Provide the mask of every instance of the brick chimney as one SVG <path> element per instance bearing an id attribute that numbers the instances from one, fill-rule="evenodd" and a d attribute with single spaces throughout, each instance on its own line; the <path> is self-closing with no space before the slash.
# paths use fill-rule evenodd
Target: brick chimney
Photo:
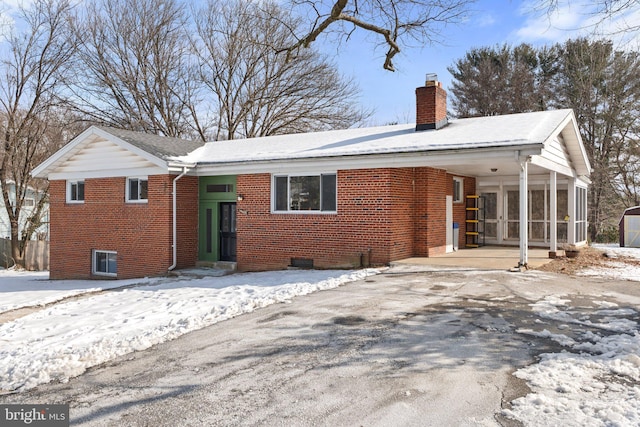
<path id="1" fill-rule="evenodd" d="M 437 74 L 427 74 L 425 86 L 416 88 L 416 131 L 439 129 L 447 125 L 446 96 L 446 92 L 442 87 L 441 83 L 437 81 Z"/>

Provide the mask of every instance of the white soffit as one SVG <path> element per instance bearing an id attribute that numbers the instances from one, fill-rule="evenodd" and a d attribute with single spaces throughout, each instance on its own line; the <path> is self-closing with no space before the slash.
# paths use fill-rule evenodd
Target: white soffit
<path id="1" fill-rule="evenodd" d="M 33 171 L 33 176 L 47 177 L 51 180 L 58 179 L 83 178 L 96 178 L 103 177 L 163 174 L 168 172 L 166 162 L 100 129 L 92 127 L 83 133 Z"/>
<path id="2" fill-rule="evenodd" d="M 158 167 L 158 165 L 132 152 L 113 142 L 99 138 L 94 138 L 88 142 L 71 157 L 61 162 L 50 175 L 50 179 L 60 179 L 74 177 L 81 178 L 120 176 L 145 175 L 167 173 L 167 169 Z"/>

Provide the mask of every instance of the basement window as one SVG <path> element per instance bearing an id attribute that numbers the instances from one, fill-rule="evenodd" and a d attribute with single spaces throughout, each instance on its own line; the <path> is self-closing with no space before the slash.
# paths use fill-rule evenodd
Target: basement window
<path id="1" fill-rule="evenodd" d="M 117 275 L 117 252 L 113 251 L 94 250 L 92 256 L 92 272 L 94 275 L 98 275 L 114 277 Z"/>
<path id="2" fill-rule="evenodd" d="M 146 203 L 148 200 L 148 177 L 136 177 L 127 179 L 126 198 L 127 202 L 138 203 Z"/>
<path id="3" fill-rule="evenodd" d="M 273 211 L 278 212 L 336 212 L 337 208 L 337 180 L 336 173 L 326 173 L 328 174 L 306 175 L 294 175 L 274 176 L 272 186 Z"/>
<path id="4" fill-rule="evenodd" d="M 83 203 L 85 196 L 85 185 L 84 181 L 67 181 L 67 189 L 66 193 L 67 197 L 67 203 Z"/>

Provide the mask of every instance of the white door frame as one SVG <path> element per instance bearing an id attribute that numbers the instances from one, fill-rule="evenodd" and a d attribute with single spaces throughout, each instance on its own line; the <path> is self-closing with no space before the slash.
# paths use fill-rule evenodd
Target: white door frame
<path id="1" fill-rule="evenodd" d="M 449 195 L 446 195 L 446 217 L 445 221 L 446 231 L 446 253 L 450 253 L 454 251 L 453 232 L 453 196 Z"/>

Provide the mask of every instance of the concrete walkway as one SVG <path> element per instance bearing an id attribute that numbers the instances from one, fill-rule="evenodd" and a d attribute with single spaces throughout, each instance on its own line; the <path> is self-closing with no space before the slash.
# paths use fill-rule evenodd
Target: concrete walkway
<path id="1" fill-rule="evenodd" d="M 455 252 L 433 257 L 414 257 L 392 262 L 391 266 L 408 265 L 415 265 L 449 267 L 482 269 L 491 270 L 509 270 L 518 266 L 520 253 L 519 248 L 511 247 L 488 246 L 484 247 L 469 249 L 461 249 Z M 548 255 L 549 251 L 548 248 L 529 248 L 528 263 L 529 268 L 536 268 L 551 261 Z"/>

